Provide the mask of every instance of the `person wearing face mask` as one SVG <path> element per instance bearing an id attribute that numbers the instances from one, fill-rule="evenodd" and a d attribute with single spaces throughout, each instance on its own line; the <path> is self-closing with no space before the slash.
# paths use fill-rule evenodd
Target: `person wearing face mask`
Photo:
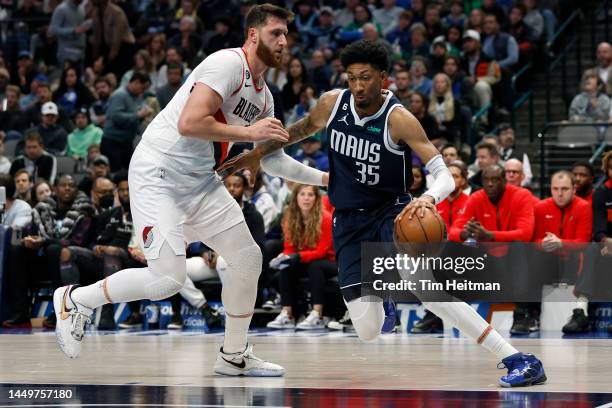
<path id="1" fill-rule="evenodd" d="M 93 186 L 91 191 L 91 195 L 92 201 L 96 210 L 98 214 L 100 214 L 114 206 L 114 197 L 115 187 L 113 183 L 108 178 L 104 177 L 99 177 L 94 180 Z"/>

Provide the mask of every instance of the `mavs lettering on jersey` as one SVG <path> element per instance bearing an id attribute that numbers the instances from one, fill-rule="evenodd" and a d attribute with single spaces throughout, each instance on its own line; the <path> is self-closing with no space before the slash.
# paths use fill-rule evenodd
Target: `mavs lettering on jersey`
<path id="1" fill-rule="evenodd" d="M 388 91 L 384 104 L 378 112 L 369 117 L 359 118 L 355 111 L 353 98 L 349 90 L 345 90 L 339 96 L 325 132 L 329 141 L 329 153 L 330 171 L 329 194 L 331 203 L 338 209 L 371 208 L 379 206 L 406 194 L 412 183 L 411 149 L 406 146 L 395 145 L 390 137 L 387 124 L 390 112 L 402 103 Z"/>

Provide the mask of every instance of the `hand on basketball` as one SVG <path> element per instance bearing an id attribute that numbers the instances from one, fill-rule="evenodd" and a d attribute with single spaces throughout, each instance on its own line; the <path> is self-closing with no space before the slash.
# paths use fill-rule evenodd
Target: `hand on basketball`
<path id="1" fill-rule="evenodd" d="M 289 137 L 288 133 L 284 128 L 282 124 L 278 119 L 272 118 L 265 118 L 252 125 L 247 128 L 249 141 L 257 142 L 261 141 L 272 140 L 283 142 L 287 142 Z"/>
<path id="2" fill-rule="evenodd" d="M 249 183 L 253 185 L 255 176 L 258 172 L 260 165 L 260 157 L 252 152 L 244 152 L 223 163 L 217 170 L 218 175 L 223 179 L 224 179 L 237 172 L 244 169 L 248 170 Z"/>
<path id="3" fill-rule="evenodd" d="M 411 201 L 402 211 L 395 219 L 395 223 L 399 222 L 404 216 L 408 216 L 409 219 L 412 219 L 415 214 L 422 218 L 425 216 L 425 210 L 428 209 L 435 211 L 434 200 L 432 196 L 424 195 Z"/>

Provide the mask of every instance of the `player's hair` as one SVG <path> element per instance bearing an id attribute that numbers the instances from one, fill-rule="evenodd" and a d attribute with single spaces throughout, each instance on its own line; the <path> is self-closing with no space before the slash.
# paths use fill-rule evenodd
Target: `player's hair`
<path id="1" fill-rule="evenodd" d="M 571 185 L 574 186 L 576 181 L 574 176 L 573 173 L 567 170 L 559 170 L 555 172 L 554 172 L 551 177 L 551 181 L 556 177 L 560 177 L 564 176 L 569 178 L 571 182 Z"/>
<path id="2" fill-rule="evenodd" d="M 571 170 L 572 171 L 577 167 L 583 167 L 587 169 L 589 173 L 590 176 L 594 176 L 595 172 L 595 170 L 591 163 L 590 163 L 587 161 L 577 161 L 572 165 Z"/>
<path id="3" fill-rule="evenodd" d="M 348 69 L 349 65 L 357 63 L 369 64 L 381 71 L 389 71 L 389 56 L 384 46 L 379 41 L 375 42 L 367 40 L 359 40 L 348 45 L 341 53 L 341 61 L 343 66 Z"/>
<path id="4" fill-rule="evenodd" d="M 272 16 L 290 23 L 294 20 L 294 13 L 281 7 L 268 3 L 260 5 L 256 5 L 252 7 L 246 16 L 245 23 L 245 38 L 248 38 L 248 32 L 250 28 L 256 28 L 265 24 L 268 17 Z"/>
<path id="5" fill-rule="evenodd" d="M 485 149 L 488 150 L 490 155 L 494 157 L 498 157 L 499 153 L 495 145 L 492 144 L 487 142 L 481 142 L 476 145 L 476 151 L 481 149 Z"/>
<path id="6" fill-rule="evenodd" d="M 296 184 L 293 189 L 290 199 L 287 205 L 283 219 L 283 230 L 284 238 L 290 241 L 293 246 L 298 250 L 315 247 L 320 238 L 323 213 L 321 195 L 318 188 L 314 186 L 300 184 Z M 303 188 L 312 188 L 315 195 L 315 202 L 311 211 L 308 219 L 304 220 L 302 213 L 298 205 L 297 200 L 298 195 Z"/>

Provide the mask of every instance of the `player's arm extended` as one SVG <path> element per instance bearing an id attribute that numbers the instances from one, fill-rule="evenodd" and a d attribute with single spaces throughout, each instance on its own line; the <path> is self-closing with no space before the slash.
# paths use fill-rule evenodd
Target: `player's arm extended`
<path id="1" fill-rule="evenodd" d="M 430 188 L 424 192 L 422 196 L 430 196 L 433 200 L 432 204 L 436 204 L 444 200 L 449 194 L 453 192 L 455 185 L 452 175 L 445 164 L 441 155 L 435 147 L 428 139 L 422 127 L 418 121 L 410 112 L 400 107 L 393 110 L 390 116 L 389 122 L 391 139 L 394 143 L 398 144 L 402 142 L 409 146 L 426 165 L 425 166 L 429 172 L 434 177 L 434 181 Z"/>
<path id="2" fill-rule="evenodd" d="M 224 100 L 217 92 L 207 85 L 200 82 L 196 82 L 180 115 L 177 126 L 179 132 L 182 136 L 193 137 L 211 141 L 227 141 L 242 142 L 270 140 L 281 141 L 287 141 L 287 132 L 282 126 L 281 122 L 273 118 L 266 118 L 248 127 L 235 125 L 229 125 L 218 121 L 214 116 L 219 110 Z"/>
<path id="3" fill-rule="evenodd" d="M 296 161 L 284 153 L 282 149 L 284 146 L 296 143 L 310 136 L 325 127 L 341 90 L 333 90 L 322 94 L 317 103 L 306 116 L 287 128 L 289 139 L 285 142 L 274 140 L 257 144 L 255 148 L 247 154 L 238 156 L 224 163 L 217 171 L 222 178 L 244 168 L 249 168 L 254 174 L 261 163 L 263 169 L 269 174 L 281 177 L 304 184 L 327 185 L 327 174 L 311 168 Z"/>

